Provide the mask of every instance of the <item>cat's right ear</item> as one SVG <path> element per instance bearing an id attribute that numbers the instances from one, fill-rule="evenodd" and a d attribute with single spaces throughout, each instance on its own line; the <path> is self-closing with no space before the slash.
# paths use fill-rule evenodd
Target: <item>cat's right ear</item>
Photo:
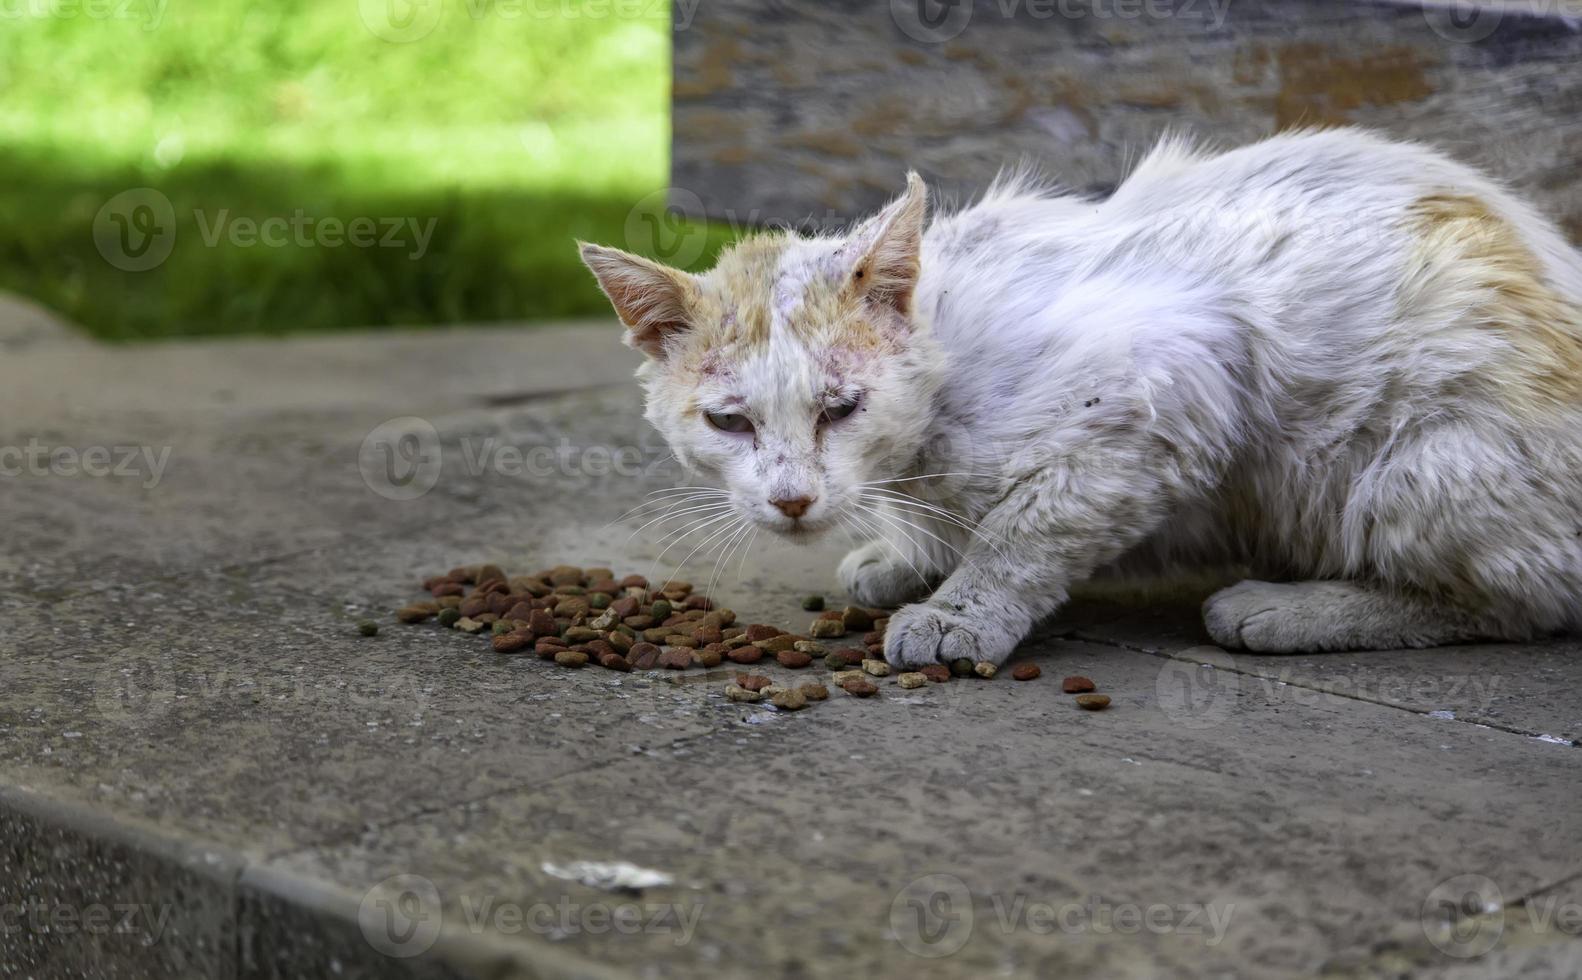
<path id="1" fill-rule="evenodd" d="M 657 360 L 662 360 L 671 341 L 691 328 L 691 318 L 698 295 L 697 279 L 690 274 L 617 249 L 579 242 L 579 251 L 584 262 L 593 273 L 627 329 L 626 343 Z"/>

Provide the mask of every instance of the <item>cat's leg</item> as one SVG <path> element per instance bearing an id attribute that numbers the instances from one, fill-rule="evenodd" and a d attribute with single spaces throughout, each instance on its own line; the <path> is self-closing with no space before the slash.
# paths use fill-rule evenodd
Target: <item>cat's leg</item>
<path id="1" fill-rule="evenodd" d="M 1354 581 L 1312 581 L 1284 584 L 1247 580 L 1210 596 L 1203 608 L 1205 627 L 1219 646 L 1263 653 L 1325 652 L 1419 648 L 1491 639 L 1512 632 L 1480 615 L 1425 594 Z"/>
<path id="2" fill-rule="evenodd" d="M 892 615 L 886 636 L 886 657 L 894 666 L 911 667 L 963 658 L 1000 664 L 1033 627 L 1067 600 L 1069 588 L 1153 533 L 1165 520 L 1173 495 L 1164 475 L 1181 473 L 1180 466 L 1160 466 L 1141 443 L 1115 447 L 1082 447 L 1023 479 L 985 516 L 962 561 L 926 602 L 905 607 Z"/>

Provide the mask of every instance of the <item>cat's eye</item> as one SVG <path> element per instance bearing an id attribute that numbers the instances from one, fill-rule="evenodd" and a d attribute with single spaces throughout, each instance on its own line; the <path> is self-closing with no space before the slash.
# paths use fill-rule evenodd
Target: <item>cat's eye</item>
<path id="1" fill-rule="evenodd" d="M 705 413 L 706 421 L 715 429 L 729 433 L 748 433 L 753 431 L 752 422 L 745 415 L 734 413 L 711 413 Z"/>
<path id="2" fill-rule="evenodd" d="M 826 405 L 821 416 L 822 420 L 828 422 L 838 421 L 851 415 L 860 406 L 860 398 L 854 397 L 845 401 Z"/>

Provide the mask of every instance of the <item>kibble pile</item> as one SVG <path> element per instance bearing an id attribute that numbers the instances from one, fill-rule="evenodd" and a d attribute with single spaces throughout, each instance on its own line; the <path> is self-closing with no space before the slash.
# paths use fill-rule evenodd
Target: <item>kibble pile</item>
<path id="1" fill-rule="evenodd" d="M 733 610 L 721 608 L 686 582 L 670 581 L 654 586 L 640 574 L 617 578 L 612 569 L 560 566 L 524 576 L 509 576 L 496 565 L 460 567 L 422 581 L 430 599 L 409 604 L 395 613 L 398 621 L 411 624 L 432 620 L 469 634 L 488 635 L 497 654 L 533 654 L 567 668 L 579 668 L 591 663 L 615 671 L 716 668 L 726 661 L 748 668 L 770 657 L 781 667 L 799 671 L 819 661 L 832 672 L 830 680 L 849 695 L 865 699 L 879 693 L 877 681 L 893 674 L 883 655 L 888 611 L 854 606 L 825 611 L 822 597 L 809 597 L 802 606 L 818 614 L 803 637 L 766 624 L 738 624 Z M 741 671 L 723 692 L 732 702 L 766 702 L 782 710 L 796 710 L 830 695 L 824 683 L 779 686 L 766 676 Z M 893 682 L 905 690 L 950 681 L 952 676 L 991 678 L 998 672 L 994 664 L 963 659 L 896 674 Z M 1034 680 L 1041 674 L 1037 664 L 1020 663 L 1010 671 L 1014 680 Z M 1077 699 L 1080 706 L 1097 710 L 1109 704 L 1105 695 L 1085 695 Z M 1066 678 L 1065 691 L 1093 692 L 1093 683 L 1085 678 Z M 358 628 L 365 635 L 377 634 L 377 624 L 364 620 Z M 837 639 L 848 645 L 831 649 Z"/>

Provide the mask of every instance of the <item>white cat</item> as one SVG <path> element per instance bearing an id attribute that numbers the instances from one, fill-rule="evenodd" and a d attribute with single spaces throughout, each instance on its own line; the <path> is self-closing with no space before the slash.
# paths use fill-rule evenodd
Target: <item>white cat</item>
<path id="1" fill-rule="evenodd" d="M 1289 134 L 1216 156 L 1167 139 L 1104 201 L 1059 194 L 1021 177 L 1000 182 L 980 203 L 928 223 L 925 185 L 913 174 L 903 197 L 841 238 L 770 233 L 738 243 L 701 277 L 591 244 L 581 251 L 648 361 L 640 370 L 651 419 L 686 466 L 725 480 L 732 517 L 797 539 L 844 527 L 870 538 L 840 565 L 842 584 L 862 602 L 887 606 L 925 597 L 892 616 L 885 649 L 893 664 L 908 666 L 960 658 L 999 662 L 1084 579 L 1103 569 L 1242 564 L 1261 577 L 1214 594 L 1203 608 L 1209 634 L 1223 646 L 1273 652 L 1417 647 L 1482 639 L 1524 640 L 1580 624 L 1582 594 L 1582 259 L 1546 219 L 1488 178 L 1431 150 L 1351 129 Z"/>

